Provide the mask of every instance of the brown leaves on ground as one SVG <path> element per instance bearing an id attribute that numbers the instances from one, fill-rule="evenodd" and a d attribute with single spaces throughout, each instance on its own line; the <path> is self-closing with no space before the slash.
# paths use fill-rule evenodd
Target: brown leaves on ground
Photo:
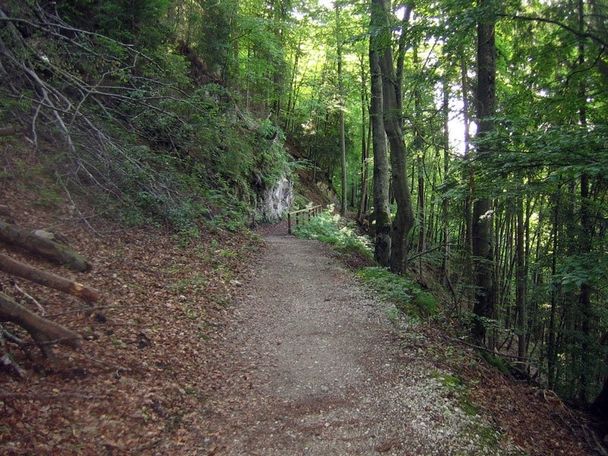
<path id="1" fill-rule="evenodd" d="M 63 203 L 49 207 L 33 205 L 40 195 L 35 192 L 2 188 L 0 183 L 0 190 L 17 223 L 28 228 L 51 228 L 67 236 L 73 246 L 93 263 L 93 272 L 86 274 L 76 274 L 2 245 L 0 250 L 19 260 L 75 279 L 102 291 L 103 299 L 93 310 L 75 298 L 19 280 L 14 281 L 43 305 L 48 318 L 80 333 L 84 340 L 79 352 L 56 348 L 57 360 L 52 363 L 42 359 L 35 346 L 23 351 L 10 347 L 17 361 L 29 374 L 23 381 L 5 372 L 0 373 L 0 452 L 4 454 L 191 454 L 204 449 L 216 455 L 223 451 L 203 436 L 215 412 L 208 401 L 226 383 L 247 383 L 225 369 L 226 344 L 223 329 L 230 315 L 228 307 L 250 263 L 249 259 L 262 245 L 252 237 L 221 232 L 205 235 L 186 247 L 180 247 L 174 236 L 159 229 L 127 229 L 96 219 L 94 225 L 104 236 L 94 236 L 73 208 Z M 428 334 L 437 365 L 445 365 L 470 385 L 470 400 L 494 418 L 497 428 L 531 455 L 586 455 L 576 416 L 552 395 L 526 385 L 517 383 L 484 364 L 471 350 L 461 347 L 447 347 L 437 328 L 429 328 Z M 9 276 L 0 275 L 0 289 L 20 298 Z M 377 452 L 388 451 L 392 446 L 390 439 L 378 447 Z M 27 339 L 26 334 L 6 325 Z M 287 230 L 283 224 L 272 230 Z"/>
<path id="2" fill-rule="evenodd" d="M 93 271 L 87 274 L 76 274 L 2 245 L 0 251 L 15 258 L 77 280 L 101 290 L 102 300 L 93 310 L 75 298 L 19 280 L 14 281 L 43 305 L 48 318 L 80 333 L 84 340 L 79 352 L 56 348 L 57 360 L 52 363 L 42 358 L 36 348 L 30 347 L 25 353 L 11 346 L 16 361 L 29 373 L 24 380 L 0 372 L 1 391 L 0 454 L 98 454 L 154 452 L 184 454 L 200 445 L 197 429 L 201 429 L 206 397 L 225 380 L 221 365 L 223 353 L 219 348 L 228 305 L 248 264 L 247 258 L 261 245 L 250 236 L 225 233 L 208 234 L 184 247 L 180 247 L 174 235 L 160 230 L 126 229 L 97 220 L 95 228 L 106 235 L 96 237 L 64 207 L 45 210 L 31 206 L 36 196 L 34 192 L 3 190 L 3 204 L 8 204 L 17 223 L 26 228 L 52 227 L 68 237 L 72 245 L 94 264 Z M 12 284 L 14 279 L 1 274 L 0 285 L 5 292 L 21 298 Z M 24 332 L 7 323 L 6 328 L 28 338 Z"/>
<path id="3" fill-rule="evenodd" d="M 510 439 L 527 454 L 541 456 L 554 455 L 583 456 L 591 453 L 584 436 L 585 417 L 569 408 L 552 392 L 512 379 L 486 363 L 471 347 L 455 344 L 443 335 L 443 331 L 436 327 L 428 326 L 425 331 L 430 342 L 436 345 L 437 363 L 447 368 L 463 379 L 464 384 L 468 386 L 468 400 L 484 414 L 491 417 L 496 427 L 502 434 Z"/>

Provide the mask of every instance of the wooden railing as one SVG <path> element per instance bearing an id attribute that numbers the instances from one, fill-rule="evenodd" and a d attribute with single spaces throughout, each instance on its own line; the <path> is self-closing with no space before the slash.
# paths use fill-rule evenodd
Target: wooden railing
<path id="1" fill-rule="evenodd" d="M 314 216 L 320 214 L 323 208 L 322 205 L 315 206 L 296 211 L 288 212 L 288 233 L 292 235 L 292 224 L 297 226 L 306 219 L 308 222 Z"/>

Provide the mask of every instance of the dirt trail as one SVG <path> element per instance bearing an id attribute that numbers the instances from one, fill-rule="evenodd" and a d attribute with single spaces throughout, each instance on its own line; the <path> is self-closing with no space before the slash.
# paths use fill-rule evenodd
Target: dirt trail
<path id="1" fill-rule="evenodd" d="M 390 305 L 374 301 L 321 243 L 274 235 L 266 237 L 268 246 L 256 268 L 252 281 L 245 286 L 242 300 L 237 307 L 237 318 L 229 332 L 234 350 L 230 363 L 240 379 L 227 383 L 206 405 L 208 421 L 216 425 L 207 438 L 207 450 L 214 454 L 237 455 L 437 455 L 512 454 L 499 448 L 493 435 L 488 439 L 489 428 L 479 416 L 472 416 L 461 409 L 457 394 L 445 386 L 440 372 L 420 355 L 424 350 L 424 340 L 417 340 L 388 318 Z"/>

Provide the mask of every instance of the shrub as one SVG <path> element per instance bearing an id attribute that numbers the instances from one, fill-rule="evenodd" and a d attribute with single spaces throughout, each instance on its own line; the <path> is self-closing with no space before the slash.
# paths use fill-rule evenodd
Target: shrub
<path id="1" fill-rule="evenodd" d="M 422 318 L 434 315 L 438 312 L 438 305 L 436 299 L 429 293 L 422 290 L 415 282 L 404 276 L 397 275 L 382 267 L 367 267 L 359 270 L 357 274 L 368 287 L 379 295 L 379 297 L 388 301 L 392 302 L 401 310 L 407 314 Z"/>
<path id="2" fill-rule="evenodd" d="M 355 253 L 371 259 L 372 257 L 371 241 L 365 236 L 358 235 L 353 225 L 348 223 L 338 215 L 333 213 L 333 208 L 332 208 L 313 218 L 308 222 L 298 226 L 294 231 L 296 236 L 307 239 L 315 239 L 329 244 L 334 246 L 339 250 L 346 253 Z"/>

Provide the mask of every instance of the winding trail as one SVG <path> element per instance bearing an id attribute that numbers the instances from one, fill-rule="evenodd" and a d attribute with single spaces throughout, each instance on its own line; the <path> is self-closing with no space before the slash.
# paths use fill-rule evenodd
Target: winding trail
<path id="1" fill-rule="evenodd" d="M 239 455 L 387 455 L 510 454 L 494 445 L 489 446 L 479 429 L 485 429 L 480 417 L 467 415 L 459 406 L 457 396 L 442 384 L 441 372 L 424 358 L 424 337 L 396 324 L 388 318 L 390 305 L 374 300 L 321 243 L 284 236 L 268 236 L 266 240 L 268 246 L 257 265 L 251 282 L 245 285 L 241 301 L 237 306 L 237 318 L 227 332 L 233 351 L 229 362 L 239 377 L 238 381 L 228 382 L 207 404 L 208 419 L 218 427 L 212 433 L 215 444 L 206 454 Z"/>

